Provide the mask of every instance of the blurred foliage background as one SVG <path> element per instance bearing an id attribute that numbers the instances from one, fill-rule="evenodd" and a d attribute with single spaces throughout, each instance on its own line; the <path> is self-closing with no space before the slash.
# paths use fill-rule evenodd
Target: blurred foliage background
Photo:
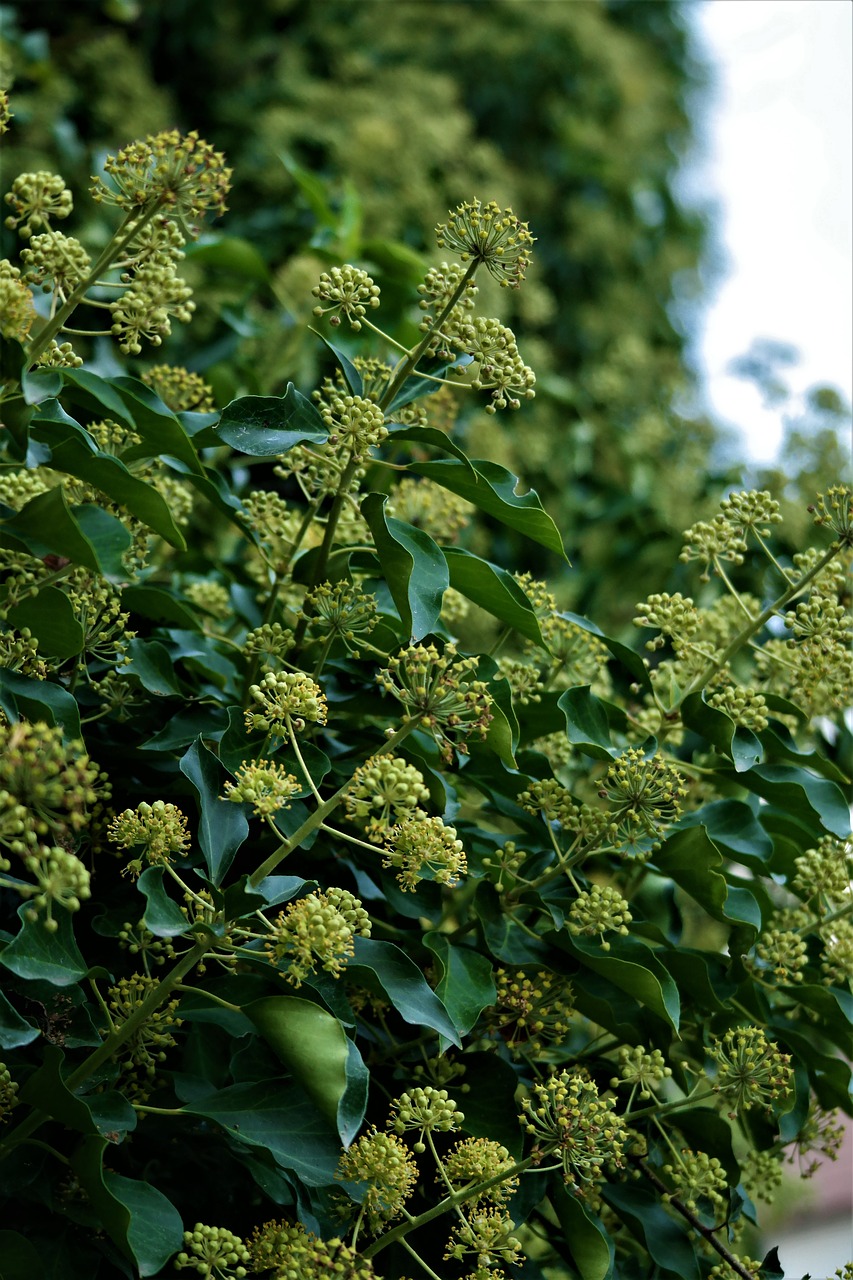
<path id="1" fill-rule="evenodd" d="M 382 326 L 407 338 L 418 319 L 403 300 L 438 256 L 431 232 L 448 208 L 474 196 L 512 205 L 538 238 L 534 272 L 520 295 L 494 289 L 493 310 L 516 331 L 523 359 L 537 371 L 537 399 L 499 422 L 465 399 L 454 428 L 470 451 L 503 462 L 536 488 L 562 530 L 574 566 L 556 586 L 561 606 L 589 614 L 611 632 L 627 627 L 635 602 L 654 590 L 679 589 L 681 531 L 713 511 L 725 486 L 744 480 L 732 444 L 701 412 L 688 346 L 708 269 L 708 216 L 680 203 L 677 180 L 702 104 L 703 69 L 694 58 L 683 5 L 671 0 L 453 0 L 255 0 L 250 4 L 201 0 L 24 0 L 2 7 L 0 78 L 10 89 L 14 121 L 4 141 L 3 187 L 21 170 L 57 169 L 77 194 L 74 232 L 95 245 L 109 233 L 84 193 L 106 152 L 162 127 L 194 129 L 226 154 L 236 173 L 230 213 L 195 247 L 183 272 L 198 289 L 194 323 L 133 370 L 164 360 L 202 373 L 223 404 L 239 393 L 279 394 L 290 378 L 308 393 L 326 369 L 323 346 L 310 331 L 313 283 L 327 265 L 349 261 L 368 270 L 383 288 Z M 792 423 L 780 467 L 749 478 L 799 510 L 817 475 L 835 477 L 843 461 L 836 431 L 845 406 L 816 392 L 805 423 Z M 530 562 L 505 533 L 479 529 L 477 550 L 511 567 L 553 575 L 555 564 Z M 743 373 L 779 394 L 772 350 L 744 362 Z M 91 355 L 114 372 L 117 353 L 107 344 Z"/>

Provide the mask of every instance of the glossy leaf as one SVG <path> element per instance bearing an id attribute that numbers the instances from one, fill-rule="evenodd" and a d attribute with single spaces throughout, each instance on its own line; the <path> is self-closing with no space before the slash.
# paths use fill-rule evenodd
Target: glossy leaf
<path id="1" fill-rule="evenodd" d="M 109 380 L 118 393 L 137 433 L 142 437 L 142 442 L 124 451 L 121 456 L 125 464 L 141 459 L 166 455 L 177 459 L 191 470 L 200 474 L 203 468 L 194 445 L 177 416 L 140 380 L 124 376 Z"/>
<path id="2" fill-rule="evenodd" d="M 350 1144 L 361 1126 L 366 1108 L 369 1075 L 357 1047 L 348 1038 L 340 1021 L 313 1002 L 294 996 L 272 996 L 250 1003 L 244 1011 L 340 1137 L 346 1147 Z"/>
<path id="3" fill-rule="evenodd" d="M 678 827 L 682 829 L 689 827 L 704 827 L 712 840 L 731 859 L 749 867 L 759 874 L 766 874 L 768 862 L 773 852 L 773 841 L 759 821 L 754 808 L 742 800 L 725 799 L 714 801 L 686 814 L 679 820 Z"/>
<path id="4" fill-rule="evenodd" d="M 37 1039 L 41 1033 L 38 1027 L 34 1026 L 19 1014 L 0 990 L 0 1049 L 14 1049 L 22 1047 Z"/>
<path id="5" fill-rule="evenodd" d="M 610 761 L 620 753 L 612 744 L 608 719 L 603 702 L 593 694 L 588 686 L 576 686 L 565 691 L 558 700 L 558 705 L 565 715 L 568 740 L 583 753 L 594 758 Z"/>
<path id="6" fill-rule="evenodd" d="M 737 776 L 739 783 L 772 803 L 776 804 L 811 827 L 820 829 L 845 839 L 850 833 L 849 808 L 842 792 L 834 782 L 814 776 L 803 769 L 790 765 L 761 765 Z"/>
<path id="7" fill-rule="evenodd" d="M 440 614 L 443 594 L 450 582 L 447 563 L 438 545 L 423 531 L 385 513 L 386 495 L 370 493 L 361 502 L 361 511 L 371 531 L 384 575 L 405 630 L 416 642 L 432 631 Z"/>
<path id="8" fill-rule="evenodd" d="M 337 362 L 349 390 L 354 396 L 362 396 L 364 391 L 363 380 L 357 368 L 343 351 L 335 346 L 319 331 L 310 326 L 311 332 L 316 334 L 332 354 Z"/>
<path id="9" fill-rule="evenodd" d="M 133 1261 L 141 1278 L 157 1275 L 183 1243 L 183 1226 L 180 1215 L 170 1201 L 156 1188 L 146 1182 L 129 1178 L 103 1168 L 103 1155 L 108 1146 L 100 1137 L 88 1137 L 77 1149 L 72 1158 L 73 1167 L 108 1234 L 125 1255 Z"/>
<path id="10" fill-rule="evenodd" d="M 79 709 L 76 700 L 64 687 L 46 680 L 40 680 L 0 667 L 0 707 L 12 723 L 23 717 L 32 722 L 41 720 L 61 727 L 66 738 L 78 739 L 81 731 Z"/>
<path id="11" fill-rule="evenodd" d="M 501 568 L 463 549 L 455 547 L 444 547 L 443 552 L 448 566 L 450 585 L 474 603 L 544 649 L 544 645 L 537 617 L 527 597 L 512 575 Z"/>
<path id="12" fill-rule="evenodd" d="M 559 1183 L 550 1196 L 564 1233 L 573 1261 L 581 1280 L 607 1280 L 611 1275 L 614 1256 L 614 1245 L 600 1220 L 575 1196 Z"/>
<path id="13" fill-rule="evenodd" d="M 354 940 L 355 955 L 348 967 L 347 973 L 357 982 L 359 970 L 364 970 L 377 981 L 396 1010 L 405 1021 L 416 1026 L 427 1027 L 438 1032 L 458 1047 L 460 1043 L 455 1027 L 445 1007 L 427 983 L 420 970 L 402 949 L 390 943 L 356 936 Z"/>
<path id="14" fill-rule="evenodd" d="M 86 975 L 88 968 L 75 942 L 70 913 L 61 907 L 56 909 L 54 914 L 58 927 L 54 933 L 46 930 L 40 920 L 30 921 L 26 919 L 27 903 L 20 905 L 17 913 L 23 924 L 18 934 L 0 953 L 0 964 L 20 977 L 30 980 L 42 980 L 60 988 L 73 985 Z"/>
<path id="15" fill-rule="evenodd" d="M 7 612 L 8 622 L 18 630 L 28 628 L 38 643 L 39 651 L 43 654 L 56 658 L 61 662 L 81 652 L 85 634 L 68 596 L 56 587 L 44 587 L 37 595 L 27 597 Z"/>
<path id="16" fill-rule="evenodd" d="M 723 863 L 723 856 L 702 826 L 678 830 L 666 840 L 658 851 L 652 855 L 653 865 L 664 874 L 669 876 L 698 902 L 715 919 L 725 922 L 748 925 L 756 930 L 760 930 L 762 922 L 760 905 L 751 891 L 743 886 L 729 884 L 719 870 Z"/>
<path id="17" fill-rule="evenodd" d="M 200 735 L 180 760 L 180 770 L 188 779 L 197 795 L 200 812 L 198 830 L 198 840 L 214 885 L 220 885 L 238 850 L 248 835 L 248 823 L 242 806 L 222 798 L 224 787 L 223 771 L 219 761 L 207 747 Z"/>
<path id="18" fill-rule="evenodd" d="M 625 991 L 677 1031 L 680 1017 L 680 996 L 675 982 L 648 946 L 635 937 L 610 936 L 610 952 L 603 952 L 598 942 L 584 937 L 571 937 L 563 943 L 568 951 L 579 959 L 584 966 L 602 975 L 617 987 Z"/>
<path id="19" fill-rule="evenodd" d="M 388 443 L 392 444 L 410 442 L 427 445 L 439 450 L 441 454 L 457 458 L 468 468 L 473 478 L 476 474 L 465 452 L 447 433 L 435 427 L 410 425 L 396 426 L 392 425 L 389 430 Z"/>
<path id="20" fill-rule="evenodd" d="M 466 947 L 452 945 L 444 934 L 433 931 L 424 935 L 424 944 L 436 957 L 443 973 L 434 991 L 444 1005 L 460 1035 L 464 1035 L 475 1025 L 483 1009 L 494 1005 L 496 996 L 492 963 L 487 957 Z"/>
<path id="21" fill-rule="evenodd" d="M 180 695 L 182 690 L 174 671 L 174 665 L 167 649 L 160 641 L 134 638 L 128 642 L 127 650 L 130 661 L 124 666 L 124 671 L 137 677 L 144 688 L 149 692 L 159 696 Z"/>
<path id="22" fill-rule="evenodd" d="M 45 1270 L 43 1261 L 32 1242 L 16 1231 L 0 1228 L 0 1258 L 2 1258 L 2 1280 L 33 1280 L 33 1277 L 45 1275 Z"/>
<path id="23" fill-rule="evenodd" d="M 502 523 L 552 551 L 565 560 L 565 553 L 560 535 L 551 517 L 545 512 L 535 491 L 531 490 L 524 494 L 517 494 L 519 479 L 503 467 L 486 460 L 473 460 L 467 465 L 456 459 L 444 459 L 425 462 L 409 463 L 408 470 L 415 474 L 423 475 L 467 500 Z"/>
<path id="24" fill-rule="evenodd" d="M 158 622 L 169 623 L 185 629 L 201 629 L 201 624 L 197 615 L 180 599 L 164 587 L 146 584 L 125 587 L 122 593 L 122 606 L 132 613 Z"/>
<path id="25" fill-rule="evenodd" d="M 707 704 L 701 693 L 695 693 L 686 698 L 682 706 L 682 716 L 685 726 L 707 740 L 722 754 L 732 760 L 736 771 L 740 773 L 751 768 L 763 759 L 762 744 L 753 732 L 738 725 L 724 712 Z"/>
<path id="26" fill-rule="evenodd" d="M 113 1091 L 99 1094 L 83 1095 L 70 1091 L 61 1072 L 65 1054 L 56 1045 L 46 1044 L 40 1067 L 26 1082 L 20 1093 L 21 1101 L 37 1108 L 76 1132 L 104 1137 L 110 1134 L 110 1142 L 117 1142 L 121 1136 L 134 1130 L 137 1124 L 137 1115 L 130 1103 L 120 1093 Z"/>
<path id="27" fill-rule="evenodd" d="M 137 886 L 147 901 L 143 918 L 144 923 L 148 930 L 157 937 L 173 938 L 188 932 L 189 923 L 177 904 L 166 892 L 164 882 L 165 871 L 159 867 L 149 867 L 138 877 Z"/>
<path id="28" fill-rule="evenodd" d="M 619 1183 L 608 1182 L 603 1189 L 603 1198 L 617 1213 L 630 1230 L 644 1245 L 665 1276 L 675 1280 L 699 1280 L 698 1264 L 689 1236 L 660 1203 L 653 1191 L 641 1184 L 625 1182 Z"/>
<path id="29" fill-rule="evenodd" d="M 504 1145 L 515 1160 L 521 1157 L 524 1139 L 518 1119 L 519 1108 L 515 1100 L 519 1079 L 510 1064 L 497 1054 L 485 1051 L 464 1054 L 465 1075 L 457 1082 L 452 1080 L 448 1086 L 449 1093 L 457 1102 L 464 1116 L 461 1125 L 464 1132 L 475 1137 L 485 1137 Z"/>
<path id="30" fill-rule="evenodd" d="M 340 1155 L 340 1142 L 325 1118 L 312 1106 L 306 1106 L 306 1096 L 301 1090 L 278 1079 L 251 1084 L 239 1084 L 193 1100 L 182 1108 L 185 1114 L 203 1116 L 218 1123 L 235 1141 L 267 1149 L 280 1166 L 293 1171 L 307 1186 L 327 1186 L 332 1184 Z"/>
<path id="31" fill-rule="evenodd" d="M 223 411 L 218 427 L 213 429 L 216 441 L 227 444 L 239 452 L 255 456 L 273 456 L 285 453 L 298 443 L 324 443 L 328 436 L 328 430 L 323 419 L 312 402 L 298 392 L 292 383 L 288 383 L 285 395 L 281 398 L 246 396 L 231 402 Z M 207 435 L 201 439 L 207 443 Z"/>
<path id="32" fill-rule="evenodd" d="M 0 523 L 0 544 L 24 550 L 40 559 L 48 555 L 57 555 L 98 573 L 120 576 L 124 571 L 120 556 L 130 547 L 131 536 L 118 520 L 105 511 L 90 507 L 70 507 L 62 486 L 57 486 L 31 499 L 14 517 Z"/>

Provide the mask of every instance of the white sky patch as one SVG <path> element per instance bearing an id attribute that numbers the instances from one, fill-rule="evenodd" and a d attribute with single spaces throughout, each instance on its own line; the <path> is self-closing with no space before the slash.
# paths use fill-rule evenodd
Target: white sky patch
<path id="1" fill-rule="evenodd" d="M 757 389 L 725 372 L 731 359 L 745 352 L 756 338 L 772 339 L 798 348 L 800 364 L 782 372 L 796 394 L 818 383 L 836 386 L 849 402 L 853 396 L 853 3 L 843 0 L 694 0 L 687 5 L 703 56 L 712 64 L 711 102 L 707 105 L 704 145 L 688 180 L 691 189 L 717 205 L 717 231 L 724 253 L 723 273 L 705 310 L 697 352 L 712 412 L 746 433 L 748 454 L 756 461 L 772 461 L 783 431 L 779 410 L 764 409 Z"/>

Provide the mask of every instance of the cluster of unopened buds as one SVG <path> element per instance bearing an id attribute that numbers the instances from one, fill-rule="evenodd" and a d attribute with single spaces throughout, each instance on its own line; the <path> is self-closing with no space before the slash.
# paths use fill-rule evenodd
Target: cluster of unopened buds
<path id="1" fill-rule="evenodd" d="M 319 968 L 338 978 L 354 953 L 354 936 L 369 937 L 371 930 L 370 917 L 358 898 L 339 887 L 307 895 L 289 904 L 270 926 L 265 942 L 268 957 L 275 966 L 286 964 L 284 976 L 297 989 L 307 977 Z"/>

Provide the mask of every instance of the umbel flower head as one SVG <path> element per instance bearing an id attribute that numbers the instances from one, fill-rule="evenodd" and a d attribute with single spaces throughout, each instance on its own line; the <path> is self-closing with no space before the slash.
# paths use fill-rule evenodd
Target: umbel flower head
<path id="1" fill-rule="evenodd" d="M 388 668 L 377 673 L 377 682 L 403 704 L 409 715 L 417 718 L 419 726 L 432 734 L 448 762 L 452 761 L 452 747 L 465 752 L 464 739 L 476 730 L 484 737 L 491 719 L 491 699 L 484 681 L 470 679 L 478 664 L 476 657 L 458 658 L 455 646 L 448 643 L 441 654 L 434 644 L 413 644 L 389 661 Z"/>
<path id="2" fill-rule="evenodd" d="M 125 146 L 114 156 L 107 156 L 104 167 L 113 184 L 108 185 L 96 177 L 91 191 L 95 200 L 114 204 L 128 212 L 160 209 L 184 221 L 197 219 L 210 210 L 219 215 L 225 211 L 225 199 L 230 188 L 231 170 L 225 166 L 223 154 L 216 151 L 193 131 L 183 136 L 176 130 L 161 132 Z"/>
<path id="3" fill-rule="evenodd" d="M 468 1255 L 473 1255 L 477 1266 L 476 1277 L 496 1274 L 493 1269 L 503 1263 L 514 1265 L 520 1264 L 522 1260 L 521 1243 L 513 1233 L 514 1225 L 511 1217 L 500 1208 L 474 1208 L 467 1210 L 462 1221 L 456 1224 L 444 1255 L 446 1259 L 463 1259 Z"/>
<path id="4" fill-rule="evenodd" d="M 621 1166 L 628 1134 L 615 1111 L 614 1098 L 599 1096 L 597 1086 L 591 1081 L 565 1070 L 533 1085 L 533 1097 L 522 1101 L 521 1125 L 534 1139 L 533 1153 L 538 1163 L 553 1155 L 558 1162 L 551 1167 L 562 1168 L 564 1180 L 569 1184 L 583 1184 L 600 1180 L 605 1164 Z"/>
<path id="5" fill-rule="evenodd" d="M 645 853 L 654 848 L 662 832 L 680 816 L 681 801 L 687 793 L 681 775 L 658 754 L 647 759 L 639 748 L 628 748 L 608 769 L 602 796 L 610 802 L 612 820 L 617 824 L 619 837 L 634 853 Z"/>
<path id="6" fill-rule="evenodd" d="M 192 1230 L 184 1233 L 184 1248 L 175 1259 L 175 1269 L 195 1269 L 204 1277 L 234 1277 L 240 1280 L 248 1274 L 246 1264 L 252 1263 L 252 1255 L 241 1239 L 225 1228 L 207 1226 L 197 1222 Z"/>
<path id="7" fill-rule="evenodd" d="M 438 248 L 447 248 L 458 254 L 464 263 L 470 260 L 482 265 L 503 286 L 517 287 L 524 278 L 535 238 L 530 234 L 527 223 L 521 223 L 510 208 L 502 210 L 496 202 L 490 201 L 484 205 L 477 199 L 460 205 L 448 215 L 448 222 L 435 227 Z"/>
<path id="8" fill-rule="evenodd" d="M 784 1100 L 790 1092 L 793 1075 L 789 1055 L 781 1053 L 775 1043 L 767 1040 L 763 1029 L 753 1026 L 743 1026 L 729 1030 L 711 1046 L 710 1055 L 717 1066 L 716 1088 L 740 1111 L 759 1106 L 769 1109 L 773 1102 Z"/>
<path id="9" fill-rule="evenodd" d="M 600 936 L 603 951 L 610 950 L 610 943 L 603 939 L 604 932 L 615 931 L 621 936 L 628 936 L 628 926 L 632 918 L 628 903 L 614 887 L 593 884 L 590 890 L 581 892 L 570 908 L 567 927 L 572 934 L 584 936 Z"/>
<path id="10" fill-rule="evenodd" d="M 40 171 L 33 173 L 24 173 L 15 178 L 10 191 L 4 198 L 13 211 L 5 220 L 5 225 L 11 229 L 17 229 L 21 238 L 28 239 L 37 231 L 48 230 L 52 219 L 63 219 L 69 216 L 73 207 L 72 196 L 61 177 L 45 171 Z"/>
<path id="11" fill-rule="evenodd" d="M 18 891 L 30 904 L 26 914 L 29 919 L 34 920 L 44 911 L 43 926 L 50 932 L 56 932 L 59 922 L 53 917 L 53 906 L 57 905 L 72 913 L 80 909 L 81 901 L 91 897 L 89 871 L 76 855 L 58 846 L 48 847 L 43 846 L 23 857 L 25 869 L 37 880 L 35 886 L 16 885 Z"/>
<path id="12" fill-rule="evenodd" d="M 553 974 L 540 970 L 529 976 L 523 969 L 507 970 L 500 968 L 495 973 L 496 995 L 494 1007 L 486 1013 L 489 1026 L 503 1038 L 513 1056 L 538 1057 L 549 1044 L 558 1044 L 567 1037 L 574 1012 L 572 986 L 568 981 L 559 979 Z"/>
<path id="13" fill-rule="evenodd" d="M 446 1176 L 457 1192 L 498 1177 L 512 1169 L 514 1162 L 507 1148 L 490 1139 L 482 1138 L 468 1138 L 456 1143 L 444 1161 Z M 478 1193 L 469 1203 L 475 1205 L 491 1202 L 499 1205 L 506 1203 L 518 1188 L 519 1180 L 517 1176 L 509 1176 Z"/>
<path id="14" fill-rule="evenodd" d="M 267 672 L 258 684 L 250 686 L 249 695 L 255 707 L 251 706 L 244 714 L 247 730 L 287 732 L 289 722 L 295 730 L 303 729 L 305 720 L 326 724 L 327 703 L 320 687 L 306 674 L 299 672 Z"/>
<path id="15" fill-rule="evenodd" d="M 39 722 L 32 724 L 21 720 L 18 724 L 0 724 L 0 812 L 11 805 L 20 807 L 26 834 L 21 842 L 8 845 L 14 853 L 25 853 L 36 838 L 52 833 L 77 832 L 87 826 L 89 809 L 106 790 L 97 766 L 91 762 L 80 741 L 64 742 L 61 728 Z"/>
<path id="16" fill-rule="evenodd" d="M 376 1235 L 384 1225 L 401 1215 L 418 1179 L 418 1166 L 404 1141 L 394 1133 L 379 1131 L 375 1127 L 358 1139 L 340 1159 L 336 1177 L 343 1181 L 366 1184 L 362 1201 L 369 1229 Z"/>
<path id="17" fill-rule="evenodd" d="M 304 980 L 319 967 L 338 978 L 354 953 L 354 935 L 370 936 L 371 922 L 359 899 L 344 889 L 332 888 L 326 891 L 318 891 L 289 904 L 284 912 L 279 913 L 266 940 L 266 951 L 272 963 L 278 965 L 286 962 L 288 966 L 284 975 L 291 984 L 298 988 Z"/>
<path id="18" fill-rule="evenodd" d="M 464 1119 L 464 1114 L 457 1109 L 457 1103 L 449 1097 L 447 1090 L 428 1086 L 422 1088 L 418 1087 L 404 1093 L 391 1103 L 391 1115 L 387 1123 L 389 1128 L 399 1135 L 412 1130 L 420 1135 L 414 1149 L 417 1153 L 424 1150 L 423 1135 L 428 1132 L 451 1132 L 456 1130 Z"/>
<path id="19" fill-rule="evenodd" d="M 393 825 L 408 818 L 425 816 L 419 806 L 429 801 L 429 792 L 419 770 L 402 759 L 389 755 L 379 755 L 369 759 L 355 771 L 344 798 L 347 815 L 350 820 L 364 826 L 369 840 L 380 845 Z"/>
<path id="20" fill-rule="evenodd" d="M 709 1201 L 715 1214 L 726 1207 L 727 1176 L 721 1162 L 715 1157 L 709 1157 L 706 1153 L 683 1149 L 677 1162 L 664 1164 L 663 1171 L 673 1189 L 671 1195 L 664 1195 L 664 1200 L 676 1197 L 685 1204 L 688 1209 L 696 1211 L 701 1200 Z"/>
<path id="21" fill-rule="evenodd" d="M 191 841 L 186 816 L 173 804 L 158 800 L 151 804 L 142 801 L 135 810 L 127 809 L 113 819 L 108 829 L 109 839 L 120 848 L 141 850 L 139 856 L 127 864 L 126 874 L 138 876 L 144 863 L 151 865 L 166 865 L 187 852 Z"/>
<path id="22" fill-rule="evenodd" d="M 341 315 L 345 316 L 354 331 L 358 332 L 362 327 L 361 322 L 368 310 L 380 306 L 380 289 L 367 273 L 347 263 L 343 267 L 333 266 L 329 272 L 322 273 L 319 282 L 312 290 L 313 296 L 319 300 L 312 313 L 317 317 L 330 313 L 330 325 L 339 326 L 341 322 Z"/>
<path id="23" fill-rule="evenodd" d="M 235 782 L 225 782 L 225 798 L 236 803 L 251 803 L 255 815 L 262 818 L 271 816 L 282 809 L 289 807 L 290 801 L 302 788 L 294 775 L 287 773 L 283 765 L 264 760 L 243 762 L 238 768 Z"/>
<path id="24" fill-rule="evenodd" d="M 383 867 L 396 868 L 398 881 L 404 891 L 411 890 L 423 879 L 431 879 L 440 884 L 454 886 L 467 871 L 467 862 L 462 843 L 457 837 L 456 829 L 443 823 L 442 818 L 412 816 L 390 830 L 387 836 Z"/>
<path id="25" fill-rule="evenodd" d="M 308 1231 L 298 1222 L 292 1224 L 270 1221 L 257 1228 L 248 1242 L 254 1272 L 270 1272 L 273 1280 L 374 1280 L 374 1273 L 371 1260 L 361 1258 L 339 1238 L 323 1239 Z"/>

